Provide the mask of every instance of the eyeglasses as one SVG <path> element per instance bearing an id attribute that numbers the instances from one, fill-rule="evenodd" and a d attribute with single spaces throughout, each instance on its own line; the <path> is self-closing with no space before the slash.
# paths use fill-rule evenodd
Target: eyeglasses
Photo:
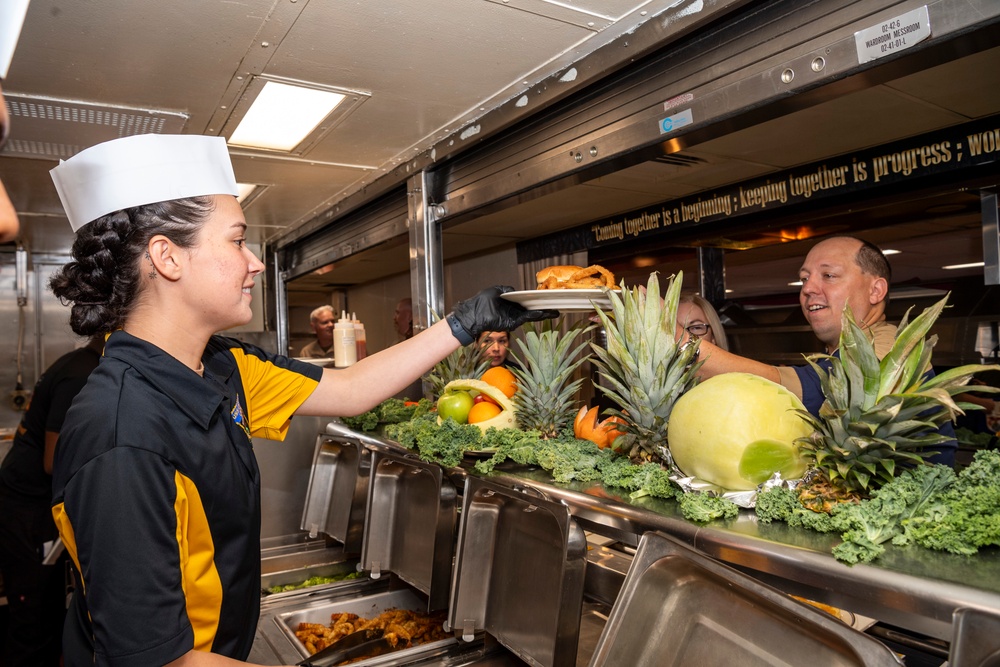
<path id="1" fill-rule="evenodd" d="M 695 323 L 685 327 L 685 328 L 688 333 L 694 336 L 703 336 L 709 332 L 711 328 L 710 324 L 702 323 Z"/>

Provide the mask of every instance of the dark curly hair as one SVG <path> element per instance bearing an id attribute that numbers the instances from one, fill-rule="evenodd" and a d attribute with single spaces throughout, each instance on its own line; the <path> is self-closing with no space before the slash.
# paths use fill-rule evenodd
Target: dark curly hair
<path id="1" fill-rule="evenodd" d="M 74 332 L 82 336 L 111 332 L 122 327 L 133 307 L 140 288 L 141 265 L 149 240 L 155 235 L 163 235 L 182 248 L 194 247 L 202 225 L 214 209 L 214 199 L 206 196 L 160 202 L 116 211 L 90 222 L 79 230 L 72 248 L 72 260 L 50 279 L 49 287 L 64 305 L 72 304 L 70 324 Z"/>

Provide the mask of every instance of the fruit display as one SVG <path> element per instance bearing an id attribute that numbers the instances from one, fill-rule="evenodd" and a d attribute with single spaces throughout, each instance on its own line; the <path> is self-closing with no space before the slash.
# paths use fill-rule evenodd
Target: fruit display
<path id="1" fill-rule="evenodd" d="M 669 462 L 667 427 L 675 402 L 697 383 L 696 370 L 697 343 L 684 347 L 676 339 L 676 314 L 683 278 L 682 272 L 671 278 L 664 298 L 661 302 L 658 274 L 652 273 L 644 291 L 637 287 L 609 293 L 613 313 L 597 312 L 607 335 L 607 349 L 594 345 L 595 363 L 601 376 L 611 387 L 600 389 L 619 407 L 611 413 L 622 420 L 625 434 L 617 438 L 618 447 L 634 461 Z"/>
<path id="2" fill-rule="evenodd" d="M 685 474 L 730 490 L 752 490 L 778 472 L 787 480 L 801 478 L 807 467 L 796 441 L 811 434 L 813 429 L 802 416 L 804 407 L 799 399 L 784 387 L 761 377 L 744 373 L 727 373 L 705 380 L 682 396 L 674 405 L 667 431 L 670 452 L 677 467 Z"/>
<path id="3" fill-rule="evenodd" d="M 520 353 L 515 355 L 523 369 L 514 369 L 518 382 L 518 392 L 512 397 L 517 410 L 517 423 L 521 429 L 538 431 L 543 439 L 555 437 L 570 425 L 576 412 L 576 395 L 582 383 L 582 378 L 572 379 L 575 372 L 588 357 L 580 355 L 589 345 L 584 341 L 577 343 L 578 338 L 587 330 L 576 326 L 564 334 L 554 330 L 541 331 L 528 327 L 525 332 L 524 340 L 516 340 Z"/>
<path id="4" fill-rule="evenodd" d="M 491 427 L 498 428 L 511 428 L 516 426 L 515 406 L 502 390 L 482 380 L 460 379 L 448 383 L 437 402 L 438 422 L 449 419 L 459 424 L 474 424 L 483 431 Z M 473 393 L 489 399 L 493 403 L 482 401 L 477 403 Z"/>
<path id="5" fill-rule="evenodd" d="M 699 382 L 698 339 L 682 344 L 677 340 L 677 312 L 683 275 L 672 276 L 662 299 L 658 275 L 653 273 L 645 286 L 609 291 L 610 310 L 595 313 L 607 336 L 604 348 L 584 338 L 592 328 L 579 325 L 561 333 L 551 322 L 527 326 L 511 354 L 520 367 L 479 369 L 480 379 L 455 378 L 442 385 L 435 414 L 415 416 L 410 422 L 386 426 L 385 434 L 429 460 L 453 467 L 471 452 L 477 452 L 476 471 L 485 475 L 504 462 L 546 469 L 556 484 L 600 483 L 632 500 L 645 497 L 677 501 L 679 514 L 693 522 L 728 521 L 743 507 L 755 507 L 761 524 L 780 519 L 795 527 L 842 534 L 843 543 L 832 555 L 848 563 L 876 558 L 887 541 L 911 540 L 920 546 L 966 553 L 1000 542 L 1000 535 L 981 528 L 993 519 L 982 520 L 964 496 L 994 498 L 998 484 L 985 473 L 958 487 L 934 465 L 923 465 L 943 438 L 937 427 L 971 406 L 957 399 L 975 372 L 1000 370 L 996 365 L 963 366 L 931 377 L 931 351 L 937 339 L 928 332 L 946 304 L 944 299 L 910 321 L 905 316 L 889 354 L 879 362 L 866 333 L 845 312 L 838 356 L 814 355 L 807 359 L 819 376 L 825 399 L 818 416 L 809 415 L 799 398 L 782 386 L 755 375 L 730 372 Z M 613 406 L 605 409 L 579 404 L 588 360 L 601 378 L 594 385 Z M 926 508 L 923 499 L 944 493 L 956 509 L 949 520 L 968 534 L 942 533 L 945 522 L 934 518 L 944 505 Z M 447 372 L 468 373 L 471 356 L 456 357 L 446 365 Z M 984 470 L 995 470 L 998 460 L 976 462 Z M 769 485 L 777 472 L 783 484 Z M 703 482 L 716 487 L 704 494 Z"/>

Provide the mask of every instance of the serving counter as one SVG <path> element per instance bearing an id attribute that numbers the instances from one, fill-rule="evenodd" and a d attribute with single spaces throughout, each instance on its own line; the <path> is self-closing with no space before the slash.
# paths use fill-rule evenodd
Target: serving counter
<path id="1" fill-rule="evenodd" d="M 742 510 L 737 518 L 700 525 L 682 518 L 676 501 L 646 497 L 634 499 L 598 484 L 555 484 L 546 470 L 504 463 L 485 476 L 474 469 L 475 459 L 468 457 L 459 467 L 441 467 L 436 486 L 480 496 L 484 487 L 502 495 L 509 489 L 511 497 L 535 498 L 555 516 L 554 524 L 565 523 L 557 518 L 561 507 L 577 528 L 610 541 L 626 554 L 633 553 L 650 535 L 661 534 L 776 590 L 843 609 L 928 638 L 945 657 L 951 645 L 950 667 L 1000 664 L 1000 653 L 1000 555 L 993 548 L 971 558 L 918 548 L 889 546 L 875 563 L 849 566 L 834 559 L 830 551 L 839 542 L 838 536 L 789 527 L 783 523 L 760 524 L 752 511 Z M 415 461 L 415 454 L 394 442 L 371 434 L 354 432 L 334 420 L 320 439 L 354 446 L 371 453 L 375 460 Z M 460 543 L 454 559 L 453 594 L 460 589 L 458 576 L 465 557 Z M 603 597 L 612 602 L 621 582 L 620 576 Z M 496 616 L 499 612 L 477 609 L 469 618 Z M 413 474 L 427 475 L 425 461 L 414 465 Z M 588 555 L 587 570 L 594 569 L 596 553 Z M 496 504 L 498 517 L 505 511 L 502 502 Z M 489 623 L 480 623 L 474 629 L 489 629 Z M 439 539 L 438 560 L 444 543 Z M 457 596 L 450 601 L 453 608 L 459 600 Z M 402 473 L 390 470 L 394 478 Z"/>

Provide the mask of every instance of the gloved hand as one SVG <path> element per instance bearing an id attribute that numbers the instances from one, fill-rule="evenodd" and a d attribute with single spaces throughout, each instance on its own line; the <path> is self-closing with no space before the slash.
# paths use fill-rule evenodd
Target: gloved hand
<path id="1" fill-rule="evenodd" d="M 558 310 L 527 310 L 518 304 L 500 297 L 501 294 L 514 291 L 511 286 L 495 286 L 483 290 L 475 296 L 456 304 L 452 312 L 446 318 L 450 325 L 455 336 L 465 346 L 476 340 L 483 331 L 511 331 L 526 322 L 553 318 L 559 315 Z"/>

